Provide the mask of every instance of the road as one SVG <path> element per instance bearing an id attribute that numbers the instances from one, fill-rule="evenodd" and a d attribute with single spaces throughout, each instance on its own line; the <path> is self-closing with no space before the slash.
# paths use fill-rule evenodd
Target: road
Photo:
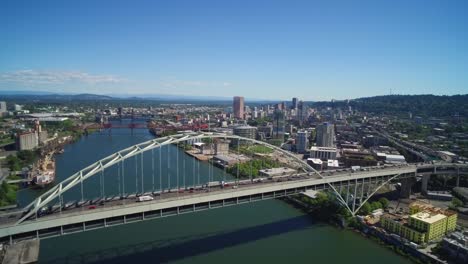
<path id="1" fill-rule="evenodd" d="M 146 204 L 151 203 L 155 203 L 187 198 L 202 196 L 209 193 L 213 194 L 225 192 L 230 192 L 263 186 L 279 184 L 283 182 L 295 182 L 314 179 L 319 180 L 323 179 L 318 174 L 310 173 L 302 173 L 287 176 L 269 179 L 265 178 L 260 179 L 235 181 L 227 182 L 223 189 L 220 185 L 211 187 L 203 186 L 196 186 L 192 188 L 180 189 L 163 190 L 163 192 L 147 193 L 142 195 L 150 195 L 154 197 L 154 201 L 141 202 Z M 42 212 L 38 214 L 39 219 L 46 219 L 71 215 L 82 214 L 88 212 L 95 212 L 101 210 L 109 210 L 116 209 L 120 207 L 135 206 L 137 203 L 137 196 L 134 194 L 123 197 L 108 197 L 104 200 L 99 198 L 82 202 L 68 202 L 62 208 L 58 205 L 54 205 L 51 210 L 41 216 Z M 398 174 L 403 167 L 412 170 L 416 170 L 416 167 L 411 165 L 401 165 L 399 166 L 385 166 L 365 168 L 358 172 L 354 172 L 350 169 L 345 169 L 334 171 L 329 171 L 322 174 L 326 180 L 335 181 L 349 180 L 361 177 L 365 177 L 366 174 L 371 174 L 376 171 L 388 174 Z M 23 211 L 16 211 L 0 215 L 0 226 L 7 226 L 12 224 L 21 218 Z"/>

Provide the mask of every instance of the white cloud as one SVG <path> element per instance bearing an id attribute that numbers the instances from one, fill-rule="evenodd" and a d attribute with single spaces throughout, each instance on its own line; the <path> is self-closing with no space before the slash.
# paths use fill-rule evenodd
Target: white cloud
<path id="1" fill-rule="evenodd" d="M 191 80 L 182 80 L 174 78 L 170 78 L 166 79 L 158 80 L 157 84 L 163 87 L 170 88 L 213 88 L 228 87 L 232 85 L 230 82 L 205 81 Z"/>
<path id="2" fill-rule="evenodd" d="M 49 71 L 27 70 L 17 70 L 19 71 L 0 73 L 0 82 L 6 82 L 22 84 L 39 85 L 58 84 L 75 83 L 79 83 L 92 85 L 104 83 L 120 83 L 126 80 L 113 75 L 95 75 L 84 72 L 78 71 Z"/>

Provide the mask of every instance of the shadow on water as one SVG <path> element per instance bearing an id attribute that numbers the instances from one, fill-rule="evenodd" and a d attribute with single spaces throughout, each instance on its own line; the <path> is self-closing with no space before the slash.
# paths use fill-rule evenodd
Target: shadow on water
<path id="1" fill-rule="evenodd" d="M 185 236 L 172 239 L 156 240 L 149 242 L 135 244 L 107 249 L 50 260 L 46 263 L 138 263 L 137 259 L 145 262 L 158 263 L 165 263 L 195 256 L 263 239 L 296 231 L 319 227 L 323 224 L 313 222 L 310 216 L 305 215 L 275 222 L 223 233 L 208 233 L 197 236 Z"/>

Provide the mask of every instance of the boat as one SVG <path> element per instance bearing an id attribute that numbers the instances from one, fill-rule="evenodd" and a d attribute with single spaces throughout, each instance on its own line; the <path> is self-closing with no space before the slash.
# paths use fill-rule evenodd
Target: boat
<path id="1" fill-rule="evenodd" d="M 37 186 L 42 188 L 48 185 L 53 182 L 54 182 L 55 178 L 55 161 L 52 157 L 54 153 L 49 153 L 37 162 L 37 166 L 32 170 L 31 175 L 32 180 L 33 184 Z"/>

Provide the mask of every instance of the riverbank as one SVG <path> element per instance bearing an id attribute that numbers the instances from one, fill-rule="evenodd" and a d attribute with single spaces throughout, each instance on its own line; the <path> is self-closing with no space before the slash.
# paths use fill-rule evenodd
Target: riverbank
<path id="1" fill-rule="evenodd" d="M 391 251 L 415 263 L 427 263 L 446 264 L 446 262 L 441 261 L 436 257 L 426 252 L 421 251 L 408 245 L 404 244 L 399 240 L 373 226 L 369 226 L 346 213 L 343 213 L 341 210 L 329 209 L 324 213 L 323 208 L 329 207 L 328 201 L 325 201 L 323 197 L 318 199 L 316 204 L 307 203 L 296 197 L 287 197 L 282 200 L 292 205 L 308 214 L 312 214 L 317 217 L 322 221 L 327 223 L 337 228 L 349 230 L 354 232 L 365 238 L 370 240 Z"/>

